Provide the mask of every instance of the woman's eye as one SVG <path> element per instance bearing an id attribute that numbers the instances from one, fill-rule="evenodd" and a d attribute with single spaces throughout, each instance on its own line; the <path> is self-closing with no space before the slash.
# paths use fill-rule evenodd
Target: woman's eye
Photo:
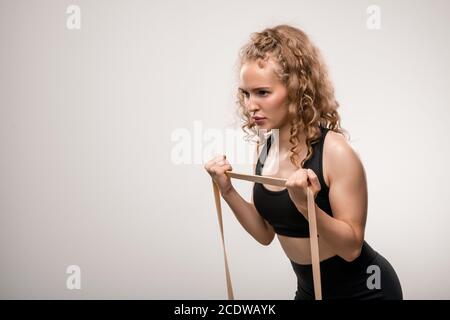
<path id="1" fill-rule="evenodd" d="M 268 95 L 269 93 L 269 92 L 264 90 L 260 90 L 256 93 L 260 96 L 264 97 Z M 241 90 L 241 94 L 246 98 L 249 98 L 250 94 L 248 92 L 242 91 Z"/>

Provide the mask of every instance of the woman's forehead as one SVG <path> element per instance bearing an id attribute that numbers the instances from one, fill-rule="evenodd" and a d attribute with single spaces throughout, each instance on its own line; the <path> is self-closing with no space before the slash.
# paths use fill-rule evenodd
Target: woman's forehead
<path id="1" fill-rule="evenodd" d="M 275 63 L 270 59 L 262 63 L 254 60 L 245 62 L 242 66 L 240 72 L 240 87 L 243 89 L 252 89 L 256 87 L 267 87 L 272 86 L 278 83 L 279 81 L 275 71 Z"/>

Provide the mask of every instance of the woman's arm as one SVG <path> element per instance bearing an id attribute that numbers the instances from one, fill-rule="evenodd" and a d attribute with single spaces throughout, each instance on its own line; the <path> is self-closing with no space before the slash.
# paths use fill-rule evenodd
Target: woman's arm
<path id="1" fill-rule="evenodd" d="M 347 261 L 352 261 L 359 256 L 364 239 L 364 235 L 367 212 L 368 199 L 366 177 L 364 169 L 358 155 L 347 142 L 342 135 L 330 131 L 326 137 L 327 141 L 323 156 L 326 161 L 326 169 L 329 179 L 329 200 L 333 214 L 333 218 L 316 205 L 316 210 L 317 228 L 320 239 L 333 249 L 337 254 Z M 303 203 L 300 206 L 296 204 L 300 212 L 307 212 L 307 205 Z"/>
<path id="2" fill-rule="evenodd" d="M 246 202 L 233 187 L 227 194 L 222 195 L 222 196 L 229 206 L 237 219 L 247 232 L 256 240 L 260 243 L 267 246 L 271 243 L 274 238 L 275 233 L 272 227 L 266 223 L 263 217 L 259 213 L 255 207 L 253 203 Z"/>
<path id="3" fill-rule="evenodd" d="M 316 206 L 316 210 L 318 233 L 323 241 L 327 243 L 340 256 L 347 261 L 352 261 L 360 255 L 361 249 L 364 239 L 365 224 L 367 215 L 368 199 L 366 176 L 363 165 L 358 155 L 347 142 L 342 135 L 332 132 L 331 133 L 328 146 L 324 152 L 323 156 L 327 161 L 327 171 L 329 179 L 329 200 L 333 214 L 333 218 Z"/>
<path id="4" fill-rule="evenodd" d="M 223 198 L 228 204 L 237 219 L 247 232 L 256 240 L 260 243 L 267 246 L 271 243 L 275 236 L 275 233 L 273 228 L 259 213 L 253 203 L 253 192 L 250 203 L 243 199 L 233 187 L 228 193 L 222 195 Z M 259 146 L 257 146 L 254 151 L 253 169 L 252 174 L 256 173 L 255 172 L 257 160 L 259 156 Z"/>

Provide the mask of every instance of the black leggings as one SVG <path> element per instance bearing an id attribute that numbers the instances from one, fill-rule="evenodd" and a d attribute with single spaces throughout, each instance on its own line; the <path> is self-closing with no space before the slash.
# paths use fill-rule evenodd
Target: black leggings
<path id="1" fill-rule="evenodd" d="M 322 299 L 350 299 L 367 300 L 371 299 L 392 300 L 403 300 L 403 295 L 399 279 L 395 271 L 389 262 L 381 255 L 373 249 L 364 240 L 360 256 L 351 262 L 348 262 L 336 255 L 321 262 L 320 265 L 322 292 Z M 297 289 L 294 300 L 314 300 L 314 290 L 312 272 L 312 264 L 304 265 L 296 263 L 290 260 L 297 277 Z"/>

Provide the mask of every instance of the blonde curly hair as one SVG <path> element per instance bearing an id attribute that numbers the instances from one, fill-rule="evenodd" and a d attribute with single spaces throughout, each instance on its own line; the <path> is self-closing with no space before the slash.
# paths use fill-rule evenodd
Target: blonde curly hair
<path id="1" fill-rule="evenodd" d="M 303 132 L 308 150 L 306 158 L 301 162 L 300 167 L 303 167 L 305 162 L 312 157 L 313 150 L 311 145 L 319 140 L 321 134 L 319 126 L 321 126 L 342 134 L 348 139 L 348 132 L 340 127 L 340 117 L 337 111 L 339 104 L 335 98 L 333 86 L 329 78 L 327 68 L 319 51 L 303 31 L 288 25 L 279 25 L 272 28 L 267 28 L 260 32 L 252 33 L 249 41 L 240 49 L 237 67 L 239 71 L 244 63 L 251 61 L 256 61 L 272 59 L 276 62 L 277 67 L 276 74 L 288 90 L 288 110 L 291 127 L 289 140 L 292 145 L 290 159 L 293 165 L 299 168 L 299 135 Z M 250 121 L 251 116 L 244 104 L 244 97 L 241 90 L 237 90 L 238 113 L 244 123 L 241 127 L 247 138 L 257 136 L 258 151 L 261 142 L 259 133 L 254 122 Z"/>

